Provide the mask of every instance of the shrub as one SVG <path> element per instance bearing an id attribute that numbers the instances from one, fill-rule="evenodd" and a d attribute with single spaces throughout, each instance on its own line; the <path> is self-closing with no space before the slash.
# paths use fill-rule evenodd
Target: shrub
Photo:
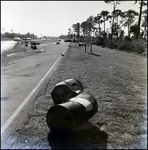
<path id="1" fill-rule="evenodd" d="M 105 42 L 105 39 L 102 37 L 97 37 L 96 40 L 96 45 L 103 46 Z"/>
<path id="2" fill-rule="evenodd" d="M 131 38 L 127 36 L 125 36 L 124 40 L 127 41 L 131 41 Z"/>
<path id="3" fill-rule="evenodd" d="M 121 50 L 126 50 L 126 42 L 122 40 L 121 40 L 118 46 L 118 49 Z"/>
<path id="4" fill-rule="evenodd" d="M 108 37 L 105 41 L 105 46 L 110 48 L 113 47 L 113 41 L 109 38 Z"/>
<path id="5" fill-rule="evenodd" d="M 142 54 L 145 50 L 145 44 L 144 40 L 139 40 L 141 39 L 132 41 L 134 52 L 136 52 L 140 54 Z"/>
<path id="6" fill-rule="evenodd" d="M 145 53 L 146 56 L 147 54 L 147 42 L 142 39 L 135 40 L 133 39 L 134 40 L 129 40 L 127 36 L 125 39 L 112 39 L 112 40 L 109 38 L 105 38 L 104 42 L 105 46 L 110 48 L 114 48 L 125 51 L 130 52 L 135 52 L 139 54 Z M 98 45 L 102 46 L 102 43 L 100 39 L 102 38 L 98 37 L 96 40 L 97 44 Z"/>
<path id="7" fill-rule="evenodd" d="M 131 41 L 125 40 L 112 40 L 113 42 L 114 47 L 118 49 L 130 52 L 135 52 L 139 54 L 142 54 L 145 50 L 146 52 L 146 48 L 147 46 L 144 41 L 145 40 L 140 39 L 142 40 L 135 40 Z"/>
<path id="8" fill-rule="evenodd" d="M 118 48 L 119 44 L 119 40 L 117 39 L 113 39 L 112 42 L 112 44 L 114 48 Z"/>
<path id="9" fill-rule="evenodd" d="M 125 49 L 124 50 L 129 52 L 133 51 L 132 48 L 132 43 L 128 41 L 124 41 L 125 45 Z"/>

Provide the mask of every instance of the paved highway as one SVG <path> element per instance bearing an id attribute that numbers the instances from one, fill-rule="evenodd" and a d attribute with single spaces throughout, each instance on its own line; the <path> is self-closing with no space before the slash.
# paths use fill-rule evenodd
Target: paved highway
<path id="1" fill-rule="evenodd" d="M 26 103 L 36 95 L 37 95 L 39 91 L 41 86 L 52 74 L 52 73 L 62 58 L 61 54 L 66 52 L 66 51 L 68 47 L 69 43 L 61 42 L 61 44 L 51 43 L 47 43 L 39 45 L 35 53 L 32 55 L 15 60 L 9 63 L 1 68 L 1 130 L 2 134 L 7 128 L 23 107 Z"/>

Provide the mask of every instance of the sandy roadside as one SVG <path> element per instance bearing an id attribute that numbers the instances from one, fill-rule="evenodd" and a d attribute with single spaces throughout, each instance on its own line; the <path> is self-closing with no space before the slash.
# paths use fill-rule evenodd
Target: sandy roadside
<path id="1" fill-rule="evenodd" d="M 47 84 L 47 87 L 44 87 L 32 104 L 23 111 L 18 122 L 14 124 L 15 129 L 13 138 L 7 140 L 4 147 L 11 148 L 31 148 L 29 149 L 38 148 L 77 148 L 105 148 L 109 149 L 130 148 L 147 148 L 147 128 L 146 124 L 147 116 L 147 98 L 146 94 L 147 72 L 147 58 L 142 56 L 113 49 L 104 48 L 93 46 L 93 53 L 91 56 L 88 48 L 86 54 L 84 51 L 84 46 L 80 47 L 75 43 L 71 43 L 68 51 L 65 55 L 61 63 Z M 46 114 L 49 108 L 54 105 L 51 96 L 51 92 L 56 84 L 71 77 L 79 80 L 82 84 L 86 93 L 91 93 L 96 99 L 99 107 L 97 113 L 88 121 L 91 123 L 99 127 L 106 125 L 105 133 L 108 135 L 104 138 L 97 129 L 90 132 L 77 133 L 74 137 L 69 137 L 64 140 L 62 136 L 51 134 L 46 122 Z M 68 140 L 70 144 L 66 144 Z"/>

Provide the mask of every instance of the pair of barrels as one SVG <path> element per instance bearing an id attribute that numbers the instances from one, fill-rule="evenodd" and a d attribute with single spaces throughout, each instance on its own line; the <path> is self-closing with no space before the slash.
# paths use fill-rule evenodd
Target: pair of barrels
<path id="1" fill-rule="evenodd" d="M 68 79 L 66 80 L 61 82 L 57 84 L 51 93 L 52 98 L 55 104 L 55 105 L 51 107 L 48 111 L 46 116 L 47 124 L 51 131 L 62 132 L 69 132 L 74 131 L 77 126 L 89 120 L 98 110 L 98 105 L 95 99 L 92 95 L 85 93 L 83 93 L 83 87 L 81 83 L 81 82 L 76 79 Z"/>

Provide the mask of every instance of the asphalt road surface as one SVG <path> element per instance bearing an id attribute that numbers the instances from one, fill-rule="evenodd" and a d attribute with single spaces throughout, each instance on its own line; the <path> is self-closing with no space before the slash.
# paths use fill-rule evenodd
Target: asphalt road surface
<path id="1" fill-rule="evenodd" d="M 62 58 L 61 54 L 65 53 L 68 47 L 69 43 L 61 42 L 60 44 L 52 43 L 45 43 L 38 46 L 37 45 L 37 50 L 33 50 L 37 52 L 32 55 L 15 60 L 11 62 L 6 65 L 1 67 L 1 134 L 4 132 L 23 107 L 26 103 L 36 95 L 41 87 L 41 85 L 45 82 L 55 69 L 58 64 Z"/>

